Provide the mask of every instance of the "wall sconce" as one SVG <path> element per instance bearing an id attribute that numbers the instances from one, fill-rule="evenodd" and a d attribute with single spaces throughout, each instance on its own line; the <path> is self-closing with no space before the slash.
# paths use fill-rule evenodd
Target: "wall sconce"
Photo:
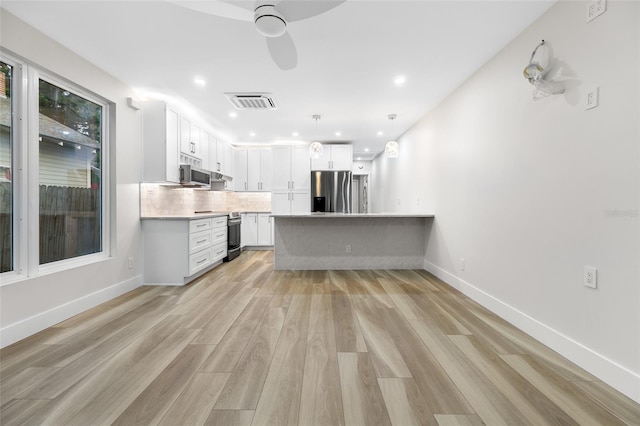
<path id="1" fill-rule="evenodd" d="M 531 55 L 529 63 L 523 70 L 523 75 L 534 87 L 532 95 L 533 99 L 537 100 L 545 98 L 551 95 L 560 94 L 564 93 L 564 89 L 561 83 L 545 80 L 545 76 L 550 68 L 549 50 L 545 44 L 545 40 L 543 40 L 535 48 Z"/>
<path id="2" fill-rule="evenodd" d="M 384 154 L 386 158 L 397 158 L 399 154 L 399 144 L 394 140 L 390 140 L 385 145 L 385 149 Z M 393 120 L 397 119 L 397 114 L 388 114 L 388 118 L 391 122 L 391 128 L 392 128 L 391 132 L 393 135 Z"/>

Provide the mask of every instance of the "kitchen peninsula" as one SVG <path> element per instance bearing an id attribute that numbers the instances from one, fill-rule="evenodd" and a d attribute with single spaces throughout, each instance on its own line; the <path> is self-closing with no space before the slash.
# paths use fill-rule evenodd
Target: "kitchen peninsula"
<path id="1" fill-rule="evenodd" d="M 424 265 L 426 230 L 435 216 L 428 214 L 362 213 L 357 214 L 313 213 L 301 215 L 273 215 L 275 223 L 274 254 L 275 270 L 320 270 L 343 269 L 422 269 Z"/>

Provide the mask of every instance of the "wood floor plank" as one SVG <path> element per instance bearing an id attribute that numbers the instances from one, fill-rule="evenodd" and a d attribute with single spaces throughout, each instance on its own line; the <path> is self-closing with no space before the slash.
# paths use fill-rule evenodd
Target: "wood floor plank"
<path id="1" fill-rule="evenodd" d="M 435 415 L 437 422 L 438 426 L 485 426 L 485 424 L 479 416 L 475 415 L 450 415 L 452 414 L 444 415 Z"/>
<path id="2" fill-rule="evenodd" d="M 259 290 L 256 288 L 244 287 L 217 312 L 201 331 L 193 343 L 198 344 L 217 345 L 238 317 L 250 302 L 255 294 Z"/>
<path id="3" fill-rule="evenodd" d="M 378 378 L 378 383 L 393 426 L 418 426 L 437 425 L 435 418 L 426 405 L 425 401 L 413 379 Z"/>
<path id="4" fill-rule="evenodd" d="M 139 333 L 149 330 L 162 321 L 163 315 L 155 309 L 135 319 L 131 320 L 125 325 L 120 322 L 115 331 L 111 331 L 108 338 L 81 352 L 81 356 L 73 357 L 74 361 L 57 370 L 48 380 L 24 391 L 17 397 L 28 399 L 55 398 L 101 365 L 109 360 L 136 340 Z"/>
<path id="5" fill-rule="evenodd" d="M 413 329 L 406 318 L 395 310 L 382 310 L 381 312 L 388 330 L 407 365 L 417 386 L 422 394 L 431 413 L 438 414 L 475 414 L 475 411 L 436 358 Z"/>
<path id="6" fill-rule="evenodd" d="M 254 297 L 249 303 L 231 327 L 217 345 L 213 352 L 200 369 L 204 372 L 225 373 L 232 372 L 251 338 L 260 324 L 270 301 L 269 297 Z"/>
<path id="7" fill-rule="evenodd" d="M 563 411 L 557 407 L 554 402 L 514 371 L 497 355 L 483 346 L 475 336 L 455 336 L 448 336 L 460 350 L 476 367 L 490 381 L 507 395 L 518 409 L 532 424 L 565 425 L 575 424 L 574 420 Z"/>
<path id="8" fill-rule="evenodd" d="M 485 423 L 493 425 L 511 425 L 515 424 L 522 425 L 532 424 L 500 390 L 483 377 L 480 372 L 471 367 L 469 362 L 455 347 L 446 336 L 439 331 L 430 329 L 418 320 L 408 320 L 414 329 L 435 357 L 439 363 Z"/>
<path id="9" fill-rule="evenodd" d="M 269 308 L 266 312 L 261 324 L 252 337 L 241 356 L 215 406 L 216 410 L 255 410 L 267 374 L 284 321 L 285 313 L 283 308 Z"/>
<path id="10" fill-rule="evenodd" d="M 622 394 L 601 382 L 576 382 L 575 384 L 586 392 L 594 403 L 600 405 L 603 409 L 607 410 L 624 422 L 629 425 L 640 425 L 640 410 L 638 410 L 638 404 Z"/>
<path id="11" fill-rule="evenodd" d="M 330 284 L 327 282 L 313 284 L 313 292 L 311 298 L 309 329 L 309 334 L 324 333 L 334 333 L 333 314 L 331 304 L 331 299 Z"/>
<path id="12" fill-rule="evenodd" d="M 47 421 L 51 424 L 66 424 L 90 401 L 98 397 L 102 391 L 122 377 L 136 370 L 136 366 L 144 360 L 153 359 L 154 356 L 161 356 L 168 353 L 161 348 L 168 342 L 174 344 L 175 340 L 165 340 L 177 331 L 181 324 L 181 317 L 168 316 L 150 330 L 146 332 L 103 365 L 96 368 L 83 379 L 54 400 L 47 415 Z"/>
<path id="13" fill-rule="evenodd" d="M 624 423 L 607 409 L 603 409 L 599 404 L 595 404 L 588 398 L 578 392 L 579 388 L 570 382 L 559 380 L 548 372 L 542 374 L 539 370 L 544 368 L 538 364 L 535 369 L 532 365 L 536 362 L 526 356 L 512 355 L 501 355 L 501 358 L 505 360 L 509 365 L 542 392 L 549 396 L 554 402 L 560 408 L 573 418 L 578 424 L 585 425 L 595 424 L 612 425 L 623 425 Z"/>
<path id="14" fill-rule="evenodd" d="M 367 353 L 338 353 L 338 359 L 345 423 L 347 425 L 360 425 L 364 426 L 377 425 L 391 425 L 389 417 L 377 380 L 372 364 Z"/>
<path id="15" fill-rule="evenodd" d="M 197 372 L 189 382 L 184 390 L 178 397 L 158 424 L 162 426 L 189 425 L 201 425 L 206 422 L 230 374 L 226 373 L 221 374 L 217 373 L 211 373 Z"/>
<path id="16" fill-rule="evenodd" d="M 208 418 L 204 424 L 207 426 L 251 426 L 254 414 L 254 410 L 212 410 Z"/>
<path id="17" fill-rule="evenodd" d="M 329 274 L 331 289 L 331 303 L 336 341 L 336 347 L 338 352 L 367 352 L 366 344 L 349 294 L 345 284 L 335 279 L 336 275 L 332 273 Z"/>
<path id="18" fill-rule="evenodd" d="M 55 374 L 60 369 L 56 367 L 29 367 L 9 378 L 0 380 L 0 405 L 4 404 L 10 400 L 15 398 L 28 389 L 32 388 L 45 381 Z"/>
<path id="19" fill-rule="evenodd" d="M 185 388 L 196 372 L 213 350 L 214 346 L 189 344 L 175 358 L 120 415 L 112 424 L 117 425 L 142 425 L 155 424 L 159 422 Z"/>
<path id="20" fill-rule="evenodd" d="M 504 320 L 499 318 L 478 305 L 469 301 L 465 301 L 465 306 L 474 306 L 469 308 L 471 313 L 501 334 L 524 349 L 525 353 L 536 358 L 570 381 L 598 381 L 598 379 L 549 348 L 541 344 L 531 337 L 509 324 Z"/>
<path id="21" fill-rule="evenodd" d="M 21 399 L 14 400 L 2 405 L 2 412 L 0 415 L 0 423 L 4 426 L 16 426 L 35 425 L 46 424 L 46 414 L 49 408 L 54 402 L 49 399 Z"/>
<path id="22" fill-rule="evenodd" d="M 131 404 L 177 356 L 193 339 L 198 331 L 194 330 L 180 329 L 167 338 L 153 351 L 123 375 L 107 385 L 99 388 L 94 398 L 81 400 L 80 410 L 71 420 L 60 423 L 65 424 L 83 426 L 90 424 L 95 425 L 113 423 L 120 414 L 128 408 Z"/>
<path id="23" fill-rule="evenodd" d="M 336 426 L 345 425 L 340 388 L 340 380 L 334 334 L 321 333 L 319 334 L 309 334 L 307 345 L 302 386 L 299 421 L 299 425 L 312 426 L 317 425 Z"/>
<path id="24" fill-rule="evenodd" d="M 405 293 L 399 285 L 388 279 L 379 278 L 378 281 L 388 294 L 397 308 L 403 315 L 406 319 L 416 319 L 420 317 L 421 310 L 411 298 L 409 294 Z"/>
<path id="25" fill-rule="evenodd" d="M 380 312 L 370 299 L 361 298 L 353 301 L 360 326 L 378 377 L 410 378 L 412 376 L 405 362 L 394 341 L 387 330 Z"/>
<path id="26" fill-rule="evenodd" d="M 311 296 L 311 286 L 307 285 L 307 294 L 295 294 L 291 301 L 265 382 L 263 389 L 257 404 L 253 420 L 253 424 L 282 426 L 289 425 L 297 425 L 299 416 L 301 391 L 306 352 Z"/>

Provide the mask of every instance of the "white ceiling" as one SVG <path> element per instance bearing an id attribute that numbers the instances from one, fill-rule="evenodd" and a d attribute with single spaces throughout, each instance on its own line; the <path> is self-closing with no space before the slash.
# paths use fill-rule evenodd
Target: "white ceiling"
<path id="1" fill-rule="evenodd" d="M 140 97 L 156 93 L 194 106 L 212 126 L 232 143 L 266 143 L 301 140 L 342 141 L 354 143 L 355 156 L 381 152 L 386 141 L 399 137 L 552 5 L 554 0 L 512 1 L 372 1 L 350 0 L 322 15 L 289 24 L 288 30 L 296 45 L 298 57 L 296 69 L 283 71 L 274 64 L 267 51 L 265 38 L 257 33 L 252 23 L 202 13 L 165 1 L 19 1 L 3 0 L 1 6 L 138 91 Z M 278 106 L 276 111 L 238 111 L 238 118 L 228 117 L 233 108 L 223 92 L 271 92 Z M 393 79 L 400 74 L 406 77 L 405 85 L 396 86 Z M 207 81 L 203 88 L 192 82 L 197 75 Z M 522 67 L 527 63 L 529 52 L 522 52 Z M 387 115 L 398 114 L 392 126 Z M 316 127 L 312 114 L 322 115 Z"/>

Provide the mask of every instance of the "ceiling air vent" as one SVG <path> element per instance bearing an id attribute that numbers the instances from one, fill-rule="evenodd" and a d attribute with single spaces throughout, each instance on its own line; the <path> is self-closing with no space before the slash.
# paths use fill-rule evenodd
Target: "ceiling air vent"
<path id="1" fill-rule="evenodd" d="M 277 108 L 273 99 L 271 98 L 269 93 L 225 93 L 226 96 L 236 109 L 245 110 L 272 110 Z"/>

